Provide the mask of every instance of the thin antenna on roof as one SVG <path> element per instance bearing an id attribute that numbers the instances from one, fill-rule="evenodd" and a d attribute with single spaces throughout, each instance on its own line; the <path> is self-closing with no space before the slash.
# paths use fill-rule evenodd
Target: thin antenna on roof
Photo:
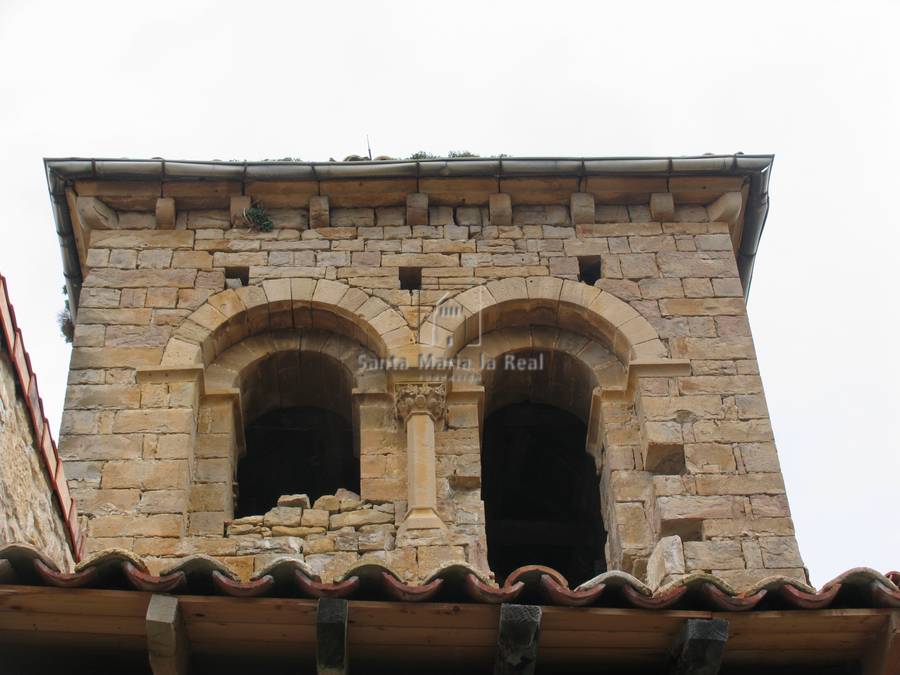
<path id="1" fill-rule="evenodd" d="M 366 135 L 367 146 L 368 152 L 368 156 L 369 160 L 372 160 L 372 153 L 371 146 L 370 144 L 368 135 Z"/>

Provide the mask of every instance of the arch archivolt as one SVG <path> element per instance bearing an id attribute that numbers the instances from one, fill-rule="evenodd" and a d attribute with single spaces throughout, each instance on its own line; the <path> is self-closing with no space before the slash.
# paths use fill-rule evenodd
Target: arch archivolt
<path id="1" fill-rule="evenodd" d="M 222 353 L 245 338 L 271 331 L 291 329 L 314 329 L 332 332 L 354 340 L 379 357 L 385 357 L 393 350 L 414 343 L 414 336 L 402 314 L 381 299 L 339 281 L 303 278 L 267 280 L 261 284 L 226 290 L 212 296 L 181 323 L 167 344 L 160 365 L 168 368 L 208 366 Z"/>
<path id="2" fill-rule="evenodd" d="M 346 417 L 353 391 L 387 393 L 387 379 L 385 371 L 361 369 L 361 364 L 374 358 L 372 353 L 354 340 L 336 333 L 316 329 L 300 330 L 274 331 L 249 337 L 223 351 L 205 370 L 205 391 L 209 394 L 232 392 L 240 397 L 244 423 L 249 423 L 265 412 L 279 407 L 306 406 L 322 407 Z"/>
<path id="3" fill-rule="evenodd" d="M 623 363 L 627 364 L 634 360 L 666 358 L 667 350 L 652 325 L 629 305 L 610 293 L 578 282 L 550 277 L 514 277 L 490 282 L 467 290 L 439 305 L 424 322 L 420 332 L 424 341 L 443 348 L 445 357 L 452 356 L 473 341 L 496 328 L 523 325 L 555 326 L 589 337 L 610 347 Z"/>

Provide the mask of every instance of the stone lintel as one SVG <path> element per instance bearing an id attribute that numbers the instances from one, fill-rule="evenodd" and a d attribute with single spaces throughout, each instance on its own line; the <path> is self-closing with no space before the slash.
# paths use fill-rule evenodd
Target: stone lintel
<path id="1" fill-rule="evenodd" d="M 187 382 L 203 379 L 204 372 L 204 368 L 197 366 L 149 366 L 136 369 L 136 380 L 139 384 L 146 383 Z"/>

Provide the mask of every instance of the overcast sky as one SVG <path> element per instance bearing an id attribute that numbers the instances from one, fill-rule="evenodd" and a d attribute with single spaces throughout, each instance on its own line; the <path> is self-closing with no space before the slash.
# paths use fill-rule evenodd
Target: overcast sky
<path id="1" fill-rule="evenodd" d="M 900 472 L 900 366 L 897 311 L 900 293 L 900 187 L 898 3 L 570 3 L 563 2 L 327 3 L 209 2 L 0 2 L 0 272 L 6 275 L 51 422 L 58 429 L 69 352 L 54 319 L 63 302 L 61 265 L 42 166 L 43 156 L 160 157 L 175 159 L 339 158 L 364 151 L 367 133 L 374 153 L 405 157 L 415 151 L 469 150 L 481 154 L 598 156 L 721 153 L 775 153 L 770 212 L 758 259 L 748 308 L 802 553 L 817 586 L 849 567 L 865 565 L 884 571 L 900 568 L 900 539 L 895 530 Z"/>

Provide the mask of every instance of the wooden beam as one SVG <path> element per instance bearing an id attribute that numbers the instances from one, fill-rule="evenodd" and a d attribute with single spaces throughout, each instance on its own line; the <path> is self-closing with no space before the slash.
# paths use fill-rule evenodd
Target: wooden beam
<path id="1" fill-rule="evenodd" d="M 862 675 L 890 675 L 900 672 L 900 611 L 893 611 L 887 618 L 886 624 L 881 634 L 874 642 L 862 661 Z"/>
<path id="2" fill-rule="evenodd" d="M 542 613 L 541 607 L 528 605 L 501 604 L 498 632 L 496 657 L 494 671 L 495 675 L 532 674 L 535 670 Z"/>
<path id="3" fill-rule="evenodd" d="M 721 619 L 702 620 L 698 619 L 689 619 L 684 623 L 673 644 L 672 655 L 674 662 L 669 671 L 670 675 L 715 675 L 719 672 L 729 631 L 728 621 Z"/>
<path id="4" fill-rule="evenodd" d="M 318 599 L 316 615 L 316 636 L 317 640 L 316 653 L 317 671 L 319 675 L 347 675 L 349 662 L 349 644 L 347 631 L 348 619 L 348 601 L 343 599 L 327 598 Z"/>
<path id="5" fill-rule="evenodd" d="M 189 644 L 177 598 L 167 595 L 153 594 L 147 608 L 146 623 L 147 646 L 153 675 L 187 675 L 190 671 L 190 657 Z"/>

